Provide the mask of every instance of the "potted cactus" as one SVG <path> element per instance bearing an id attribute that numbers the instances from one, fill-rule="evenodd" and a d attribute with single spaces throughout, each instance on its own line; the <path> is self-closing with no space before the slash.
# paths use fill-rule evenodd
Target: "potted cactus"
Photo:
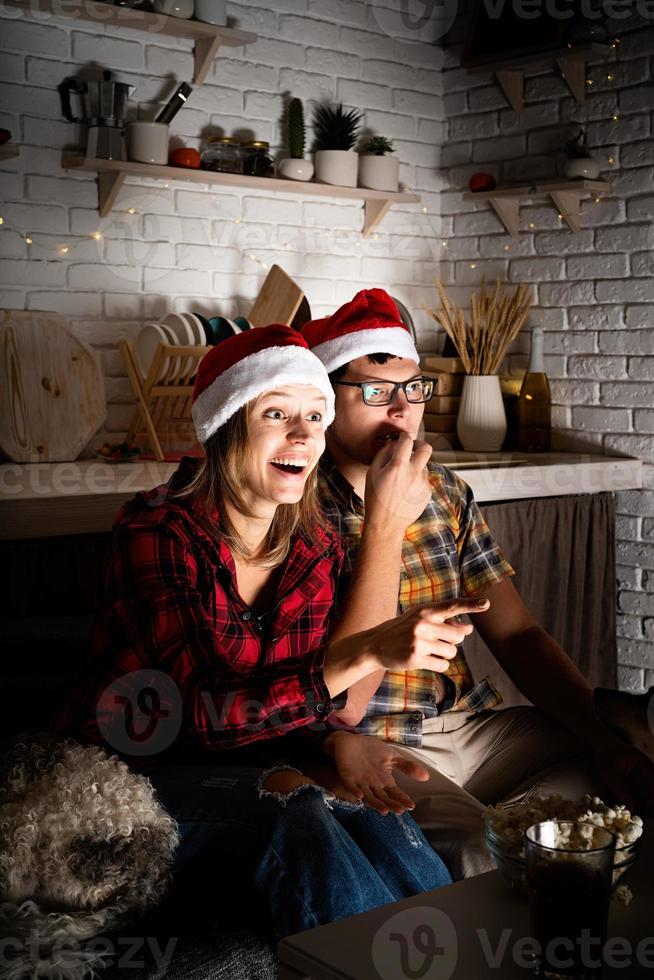
<path id="1" fill-rule="evenodd" d="M 316 179 L 321 182 L 340 186 L 357 187 L 358 157 L 353 148 L 356 143 L 362 118 L 362 114 L 355 110 L 345 110 L 340 102 L 337 106 L 321 105 L 317 107 L 314 117 Z"/>
<path id="2" fill-rule="evenodd" d="M 305 145 L 305 131 L 303 102 L 298 98 L 293 98 L 289 104 L 287 118 L 287 129 L 289 157 L 279 162 L 278 169 L 278 174 L 284 178 L 302 181 L 307 181 L 312 178 L 314 171 L 313 163 L 309 160 L 304 159 Z"/>
<path id="3" fill-rule="evenodd" d="M 398 190 L 399 162 L 396 157 L 385 155 L 392 153 L 394 149 L 392 142 L 383 136 L 374 136 L 366 140 L 361 149 L 359 158 L 358 181 L 359 186 L 379 190 L 385 190 L 394 192 Z"/>
<path id="4" fill-rule="evenodd" d="M 597 179 L 600 172 L 600 163 L 590 155 L 584 129 L 580 129 L 576 137 L 567 141 L 564 145 L 564 149 L 567 159 L 565 170 L 565 175 L 571 179 Z"/>

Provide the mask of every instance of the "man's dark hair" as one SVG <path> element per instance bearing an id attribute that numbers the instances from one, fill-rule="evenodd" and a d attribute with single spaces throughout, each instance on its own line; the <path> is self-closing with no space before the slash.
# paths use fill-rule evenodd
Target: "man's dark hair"
<path id="1" fill-rule="evenodd" d="M 371 362 L 377 364 L 384 364 L 391 359 L 397 359 L 396 355 L 392 355 L 384 353 L 375 353 L 367 355 L 367 359 Z M 347 363 L 336 369 L 328 375 L 331 383 L 341 380 L 347 371 L 349 366 L 350 362 Z"/>

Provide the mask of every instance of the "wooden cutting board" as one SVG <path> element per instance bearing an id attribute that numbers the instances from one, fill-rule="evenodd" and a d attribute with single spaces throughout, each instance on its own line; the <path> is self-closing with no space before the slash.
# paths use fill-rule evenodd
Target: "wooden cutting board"
<path id="1" fill-rule="evenodd" d="M 248 318 L 254 327 L 261 327 L 276 323 L 290 325 L 304 297 L 302 289 L 277 265 L 273 265 L 268 273 L 258 294 Z"/>
<path id="2" fill-rule="evenodd" d="M 107 417 L 103 378 L 97 358 L 91 348 L 75 336 L 65 318 L 58 313 L 4 310 L 0 312 L 0 338 L 2 345 L 2 358 L 0 362 L 0 449 L 14 462 L 74 461 Z"/>

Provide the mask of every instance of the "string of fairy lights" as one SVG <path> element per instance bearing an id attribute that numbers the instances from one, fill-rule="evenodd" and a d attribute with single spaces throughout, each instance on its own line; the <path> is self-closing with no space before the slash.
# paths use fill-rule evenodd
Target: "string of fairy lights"
<path id="1" fill-rule="evenodd" d="M 12 231 L 18 234 L 29 249 L 28 257 L 53 259 L 53 247 L 48 243 L 42 244 L 39 240 L 39 236 L 32 232 L 24 232 L 0 215 L 0 228 L 5 231 Z M 74 258 L 76 246 L 91 241 L 95 241 L 99 244 L 112 236 L 106 236 L 100 229 L 88 234 L 66 236 L 66 243 L 61 242 L 54 247 L 54 254 L 63 258 L 67 256 Z M 244 250 L 244 255 L 259 265 L 266 272 L 271 266 L 252 251 Z M 287 240 L 270 247 L 279 248 L 292 253 L 304 251 L 296 248 Z M 230 219 L 220 219 L 235 225 L 245 224 L 241 217 Z M 128 215 L 136 215 L 140 213 L 137 208 L 130 207 L 125 210 Z M 359 240 L 352 242 L 353 247 L 358 249 L 363 246 Z M 380 236 L 376 232 L 369 237 L 374 241 L 379 240 Z M 168 189 L 171 184 L 165 184 L 163 189 Z M 210 244 L 210 238 L 208 234 L 206 243 Z M 214 219 L 202 219 L 209 222 Z M 157 242 L 150 242 L 146 244 L 157 244 Z M 424 213 L 428 210 L 423 208 Z M 43 252 L 38 251 L 43 248 Z"/>
<path id="2" fill-rule="evenodd" d="M 49 243 L 53 236 L 44 232 L 44 238 L 48 241 L 41 242 L 38 234 L 30 230 L 18 228 L 0 214 L 0 231 L 16 233 L 28 247 L 28 258 L 39 257 L 51 260 L 55 257 L 72 258 L 78 246 L 91 240 L 100 243 L 105 239 L 105 234 L 99 229 L 88 234 L 76 235 L 68 235 L 53 246 Z M 590 72 L 585 81 L 586 87 L 589 92 L 593 86 L 602 82 L 614 83 L 616 79 L 616 67 L 597 66 L 594 70 L 595 78 Z M 271 267 L 252 250 L 244 250 L 244 255 L 267 271 Z M 298 252 L 288 240 L 275 246 L 291 253 Z M 617 66 L 617 54 L 621 39 L 617 37 L 612 40 L 610 47 L 615 53 L 615 63 Z M 618 125 L 622 118 L 618 110 L 611 113 L 610 122 Z M 603 194 L 597 192 L 594 196 L 594 204 L 599 205 L 608 198 Z M 610 151 L 605 163 L 610 167 L 615 166 L 615 156 Z M 440 238 L 441 251 L 445 254 L 448 247 L 448 239 Z M 239 226 L 243 221 L 241 217 L 230 219 L 221 219 Z M 138 208 L 130 207 L 125 210 L 131 216 L 139 214 Z M 351 243 L 354 248 L 360 249 L 363 245 L 359 239 Z M 380 237 L 376 232 L 369 236 L 371 241 L 378 241 Z M 558 212 L 559 221 L 565 221 L 567 215 L 563 212 Z M 529 230 L 536 230 L 536 224 L 530 221 L 527 226 Z M 502 249 L 509 253 L 513 247 L 509 244 L 505 244 Z M 468 262 L 469 269 L 477 268 L 478 262 Z M 421 213 L 427 215 L 429 208 L 421 207 Z M 170 189 L 170 183 L 163 183 L 163 190 Z"/>

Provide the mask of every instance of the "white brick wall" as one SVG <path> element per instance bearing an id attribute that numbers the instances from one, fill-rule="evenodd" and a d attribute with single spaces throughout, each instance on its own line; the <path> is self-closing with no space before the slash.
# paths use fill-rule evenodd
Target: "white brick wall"
<path id="1" fill-rule="evenodd" d="M 2 228 L 0 232 L 0 302 L 2 306 L 60 311 L 102 356 L 109 410 L 106 426 L 87 447 L 87 454 L 108 437 L 124 434 L 133 404 L 115 344 L 121 337 L 134 337 L 145 320 L 178 310 L 246 315 L 269 266 L 277 261 L 303 286 L 314 315 L 326 314 L 366 285 L 384 286 L 414 310 L 424 349 L 433 349 L 433 331 L 421 305 L 433 300 L 433 238 L 440 233 L 440 179 L 435 172 L 443 136 L 442 51 L 430 44 L 434 31 L 404 34 L 396 13 L 366 0 L 276 0 L 270 7 L 257 0 L 227 5 L 233 24 L 259 34 L 258 42 L 244 48 L 225 48 L 202 86 L 197 88 L 171 128 L 187 145 L 200 146 L 200 135 L 216 129 L 268 139 L 276 153 L 282 148 L 281 120 L 286 93 L 308 99 L 337 98 L 365 111 L 365 127 L 396 140 L 403 184 L 425 193 L 422 204 L 392 210 L 373 239 L 361 239 L 362 208 L 354 203 L 295 196 L 289 183 L 289 194 L 219 193 L 204 185 L 127 181 L 109 218 L 98 219 L 95 175 L 65 173 L 61 168 L 62 149 L 81 145 L 81 129 L 61 117 L 57 85 L 92 61 L 115 71 L 116 77 L 135 86 L 134 100 L 148 119 L 173 91 L 177 79 L 191 80 L 193 62 L 191 42 L 7 9 L 2 14 L 0 125 L 10 129 L 22 149 L 19 159 L 0 164 Z M 305 107 L 308 121 L 313 113 L 310 101 Z"/>
<path id="2" fill-rule="evenodd" d="M 98 219 L 93 175 L 65 173 L 60 166 L 62 148 L 81 145 L 79 128 L 62 120 L 55 87 L 91 60 L 108 66 L 132 86 L 143 114 L 155 112 L 180 79 L 192 76 L 192 53 L 187 41 L 5 10 L 2 15 L 4 57 L 1 64 L 0 126 L 11 129 L 23 152 L 0 168 L 2 208 L 0 298 L 3 306 L 59 310 L 101 355 L 108 395 L 108 423 L 86 449 L 126 430 L 133 407 L 115 345 L 121 337 L 134 337 L 144 321 L 177 310 L 246 313 L 270 264 L 277 261 L 302 284 L 315 315 L 325 314 L 364 286 L 383 285 L 414 312 L 422 349 L 434 349 L 434 326 L 421 307 L 434 301 L 433 277 L 442 272 L 456 301 L 464 302 L 483 271 L 533 283 L 536 304 L 529 321 L 545 326 L 547 359 L 555 404 L 555 446 L 632 453 L 644 458 L 646 490 L 619 495 L 620 683 L 634 689 L 654 682 L 654 348 L 652 62 L 651 30 L 618 24 L 621 40 L 608 82 L 606 61 L 588 66 L 593 85 L 585 105 L 578 106 L 554 71 L 534 71 L 527 80 L 525 112 L 517 118 L 488 74 L 471 75 L 459 67 L 456 49 L 444 52 L 429 42 L 441 34 L 431 21 L 416 31 L 393 0 L 275 0 L 270 10 L 259 1 L 228 4 L 231 19 L 260 38 L 245 49 L 226 49 L 172 126 L 187 145 L 200 146 L 199 134 L 216 127 L 228 133 L 246 130 L 281 149 L 280 122 L 285 92 L 309 99 L 335 97 L 366 111 L 366 127 L 396 140 L 403 184 L 422 193 L 422 205 L 391 210 L 375 238 L 360 239 L 361 210 L 352 203 L 261 193 L 215 193 L 208 186 L 128 180 L 110 217 Z M 555 209 L 539 202 L 523 207 L 521 239 L 510 240 L 492 212 L 460 198 L 471 173 L 484 168 L 506 182 L 556 174 L 555 151 L 575 124 L 585 123 L 614 193 L 599 205 L 585 200 L 580 234 L 563 231 Z M 524 369 L 527 346 L 519 337 L 508 368 Z"/>
<path id="3" fill-rule="evenodd" d="M 618 494 L 619 673 L 622 687 L 635 690 L 654 684 L 654 290 L 653 230 L 654 138 L 652 127 L 654 48 L 652 28 L 642 24 L 617 25 L 616 36 L 622 38 L 613 60 L 588 65 L 587 75 L 593 82 L 584 105 L 577 105 L 554 69 L 532 71 L 526 79 L 524 114 L 516 116 L 489 74 L 468 75 L 457 66 L 456 48 L 448 53 L 444 77 L 445 106 L 450 126 L 443 158 L 450 184 L 443 194 L 443 215 L 449 215 L 442 268 L 455 296 L 465 302 L 471 284 L 477 284 L 483 271 L 492 276 L 501 263 L 509 282 L 531 282 L 536 303 L 529 322 L 545 325 L 546 365 L 552 381 L 555 448 L 634 454 L 645 461 L 645 491 Z M 555 209 L 538 203 L 521 208 L 521 238 L 513 241 L 487 206 L 459 200 L 471 174 L 479 169 L 493 173 L 500 183 L 558 176 L 556 151 L 576 126 L 587 124 L 593 154 L 602 162 L 602 176 L 612 180 L 612 195 L 598 205 L 590 198 L 583 203 L 582 232 L 563 231 Z M 524 345 L 517 344 L 507 369 L 524 369 Z"/>

